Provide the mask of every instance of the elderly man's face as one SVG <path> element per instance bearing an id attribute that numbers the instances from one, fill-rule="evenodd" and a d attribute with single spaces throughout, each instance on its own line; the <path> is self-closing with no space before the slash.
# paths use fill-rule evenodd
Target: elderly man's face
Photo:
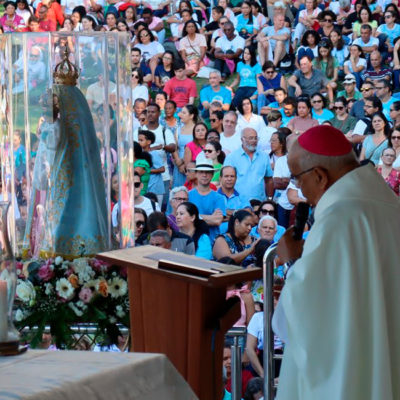
<path id="1" fill-rule="evenodd" d="M 258 140 L 258 136 L 257 132 L 253 129 L 245 129 L 242 134 L 242 139 L 241 137 L 243 148 L 246 150 L 250 152 L 255 152 L 257 147 Z"/>
<path id="2" fill-rule="evenodd" d="M 163 237 L 159 236 L 153 236 L 155 237 L 151 237 L 149 242 L 151 246 L 162 247 L 160 248 L 170 249 L 171 247 L 171 243 L 166 241 Z"/>
<path id="3" fill-rule="evenodd" d="M 381 64 L 381 57 L 379 53 L 375 53 L 375 52 L 371 54 L 370 59 L 372 67 L 376 68 L 380 66 Z"/>
<path id="4" fill-rule="evenodd" d="M 218 86 L 218 85 L 220 82 L 220 76 L 216 73 L 210 73 L 209 80 L 210 85 L 213 87 Z"/>
<path id="5" fill-rule="evenodd" d="M 260 226 L 260 236 L 262 239 L 266 239 L 270 241 L 272 241 L 277 231 L 276 225 L 274 221 L 269 219 L 263 220 Z"/>

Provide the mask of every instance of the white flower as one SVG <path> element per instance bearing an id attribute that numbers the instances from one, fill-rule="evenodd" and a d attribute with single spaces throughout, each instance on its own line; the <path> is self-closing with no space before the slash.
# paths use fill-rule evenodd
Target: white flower
<path id="1" fill-rule="evenodd" d="M 54 262 L 56 266 L 61 265 L 59 264 L 63 263 L 63 258 L 60 256 L 58 256 L 56 257 Z"/>
<path id="2" fill-rule="evenodd" d="M 17 283 L 16 293 L 19 299 L 26 303 L 31 303 L 36 297 L 36 293 L 34 287 L 30 281 L 24 281 L 19 279 Z"/>
<path id="3" fill-rule="evenodd" d="M 45 288 L 45 293 L 46 295 L 50 295 L 53 292 L 54 288 L 52 284 L 50 283 L 46 283 L 44 284 Z"/>
<path id="4" fill-rule="evenodd" d="M 94 292 L 98 290 L 99 280 L 89 280 L 84 283 L 83 287 L 91 289 Z"/>
<path id="5" fill-rule="evenodd" d="M 108 291 L 112 297 L 116 298 L 125 295 L 127 292 L 127 282 L 121 278 L 115 276 L 112 280 L 108 281 Z"/>
<path id="6" fill-rule="evenodd" d="M 59 296 L 65 299 L 69 299 L 73 296 L 74 292 L 74 289 L 70 282 L 65 278 L 62 278 L 56 282 L 56 291 Z"/>
<path id="7" fill-rule="evenodd" d="M 22 321 L 25 317 L 23 311 L 21 309 L 17 309 L 17 310 L 15 314 L 15 320 L 19 322 L 20 321 Z"/>
<path id="8" fill-rule="evenodd" d="M 121 305 L 117 305 L 116 308 L 116 314 L 119 318 L 123 318 L 126 314 L 123 310 L 123 309 Z"/>

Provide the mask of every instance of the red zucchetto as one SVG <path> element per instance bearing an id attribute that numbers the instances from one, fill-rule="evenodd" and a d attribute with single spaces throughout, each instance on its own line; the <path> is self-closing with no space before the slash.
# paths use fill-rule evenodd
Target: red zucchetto
<path id="1" fill-rule="evenodd" d="M 329 125 L 321 125 L 309 129 L 302 134 L 298 139 L 298 143 L 302 148 L 311 153 L 326 156 L 340 156 L 345 155 L 352 151 L 352 145 L 341 131 Z"/>

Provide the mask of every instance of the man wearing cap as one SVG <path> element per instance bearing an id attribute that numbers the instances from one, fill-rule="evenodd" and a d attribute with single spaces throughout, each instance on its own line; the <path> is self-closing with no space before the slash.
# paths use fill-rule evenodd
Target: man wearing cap
<path id="1" fill-rule="evenodd" d="M 399 262 L 400 256 L 399 240 L 400 234 L 400 202 L 371 164 L 360 166 L 350 144 L 338 129 L 328 126 L 319 126 L 308 130 L 294 142 L 288 156 L 288 162 L 293 180 L 315 210 L 315 221 L 305 242 L 293 240 L 293 228 L 289 228 L 280 240 L 277 251 L 281 260 L 292 264 L 273 319 L 275 333 L 286 343 L 276 400 L 394 400 L 400 398 L 400 315 L 398 309 L 400 286 Z"/>
<path id="2" fill-rule="evenodd" d="M 358 100 L 362 99 L 362 95 L 360 91 L 359 92 L 356 86 L 356 77 L 352 74 L 347 74 L 343 82 L 344 90 L 338 92 L 337 94 L 337 98 L 342 96 L 346 98 L 347 101 L 352 99 L 357 100 Z"/>
<path id="3" fill-rule="evenodd" d="M 241 133 L 242 146 L 238 149 L 227 156 L 223 166 L 231 166 L 235 168 L 237 172 L 237 179 L 235 188 L 248 202 L 252 199 L 264 200 L 268 197 L 272 197 L 274 191 L 273 186 L 272 175 L 273 175 L 269 159 L 265 154 L 257 150 L 258 138 L 257 132 L 252 128 L 244 128 Z"/>
<path id="4" fill-rule="evenodd" d="M 189 192 L 189 201 L 195 204 L 199 211 L 200 216 L 208 225 L 210 229 L 210 236 L 211 242 L 218 235 L 220 226 L 226 213 L 226 206 L 224 197 L 210 188 L 210 183 L 215 171 L 212 160 L 199 157 L 196 161 L 195 171 L 197 180 L 197 187 Z"/>

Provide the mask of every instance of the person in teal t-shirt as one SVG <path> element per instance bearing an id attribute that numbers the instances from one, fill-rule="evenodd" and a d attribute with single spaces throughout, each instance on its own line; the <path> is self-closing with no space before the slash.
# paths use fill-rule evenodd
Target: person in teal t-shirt
<path id="1" fill-rule="evenodd" d="M 257 86 L 257 77 L 262 73 L 261 66 L 257 63 L 256 58 L 255 52 L 251 52 L 251 49 L 246 46 L 243 52 L 242 61 L 239 62 L 237 66 L 237 75 L 235 79 L 232 83 L 228 88 L 232 89 L 238 84 L 238 88 L 233 99 L 232 103 L 236 108 L 241 103 L 243 99 L 248 97 L 252 100 L 256 100 L 257 96 L 256 94 Z"/>

